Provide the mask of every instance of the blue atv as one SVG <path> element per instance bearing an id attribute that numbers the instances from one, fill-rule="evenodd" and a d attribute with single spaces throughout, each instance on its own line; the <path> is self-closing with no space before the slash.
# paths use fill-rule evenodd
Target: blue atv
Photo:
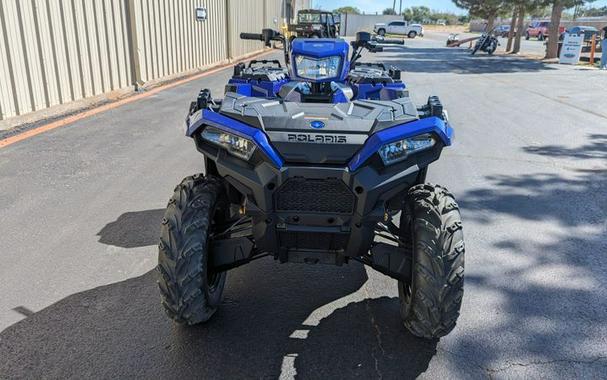
<path id="1" fill-rule="evenodd" d="M 383 49 L 369 34 L 360 32 L 350 45 L 342 39 L 296 39 L 289 43 L 277 32 L 265 28 L 261 34 L 242 33 L 240 38 L 264 41 L 268 47 L 274 40 L 283 44 L 286 67 L 278 61 L 265 60 L 236 65 L 222 100 L 213 99 L 209 90 L 202 90 L 191 105 L 186 122 L 187 132 L 204 158 L 205 173 L 185 178 L 176 188 L 168 204 L 162 224 L 159 248 L 159 284 L 163 306 L 170 318 L 179 323 L 192 325 L 208 321 L 220 305 L 227 271 L 268 255 L 281 262 L 342 265 L 354 260 L 398 280 L 401 316 L 405 326 L 416 336 L 432 339 L 448 334 L 455 326 L 462 300 L 464 276 L 464 244 L 459 209 L 453 195 L 444 187 L 425 183 L 428 165 L 438 159 L 444 147 L 451 145 L 453 132 L 439 98 L 432 96 L 422 108 L 413 105 L 399 70 L 378 63 L 358 63 L 363 48 L 373 53 Z"/>

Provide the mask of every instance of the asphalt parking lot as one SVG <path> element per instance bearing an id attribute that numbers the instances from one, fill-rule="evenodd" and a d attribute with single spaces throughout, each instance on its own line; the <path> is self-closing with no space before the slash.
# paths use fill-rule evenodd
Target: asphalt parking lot
<path id="1" fill-rule="evenodd" d="M 406 47 L 390 47 L 368 58 L 399 66 L 416 102 L 423 103 L 428 95 L 439 95 L 456 130 L 456 141 L 430 169 L 428 180 L 449 187 L 460 201 L 467 245 L 465 297 L 457 329 L 439 341 L 426 342 L 411 336 L 399 322 L 396 281 L 354 263 L 342 268 L 275 263 L 272 259 L 260 260 L 229 273 L 224 304 L 209 324 L 188 328 L 173 325 L 161 311 L 155 278 L 157 231 L 167 199 L 183 176 L 202 171 L 202 162 L 191 141 L 183 136 L 183 120 L 189 103 L 203 86 L 219 95 L 231 70 L 226 70 L 0 149 L 0 288 L 0 378 L 292 378 L 488 378 L 606 378 L 607 367 L 607 108 L 603 108 L 607 74 L 594 69 L 546 64 L 514 57 L 469 56 L 465 49 L 445 49 L 443 35 L 431 34 L 422 39 L 406 40 Z"/>

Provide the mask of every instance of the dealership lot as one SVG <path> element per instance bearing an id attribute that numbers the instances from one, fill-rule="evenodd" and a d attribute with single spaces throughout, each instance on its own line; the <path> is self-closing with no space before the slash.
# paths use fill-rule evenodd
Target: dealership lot
<path id="1" fill-rule="evenodd" d="M 209 324 L 192 328 L 175 327 L 162 313 L 155 281 L 157 230 L 168 198 L 181 177 L 204 170 L 191 140 L 183 137 L 183 122 L 188 105 L 200 88 L 208 87 L 219 97 L 231 68 L 0 149 L 0 231 L 2 251 L 0 317 L 0 377 L 199 377 L 212 378 L 300 376 L 304 378 L 355 377 L 367 378 L 422 377 L 604 377 L 607 370 L 607 261 L 607 109 L 601 106 L 607 86 L 607 74 L 581 66 L 563 66 L 513 57 L 471 55 L 464 49 L 444 49 L 446 35 L 429 33 L 427 37 L 406 41 L 406 47 L 389 47 L 368 59 L 399 66 L 416 102 L 422 104 L 428 95 L 439 95 L 456 130 L 456 141 L 430 169 L 428 180 L 448 186 L 460 201 L 467 243 L 466 287 L 461 317 L 454 332 L 437 342 L 426 342 L 413 337 L 399 324 L 396 282 L 355 263 L 342 267 L 283 265 L 264 259 L 229 273 L 224 305 Z"/>

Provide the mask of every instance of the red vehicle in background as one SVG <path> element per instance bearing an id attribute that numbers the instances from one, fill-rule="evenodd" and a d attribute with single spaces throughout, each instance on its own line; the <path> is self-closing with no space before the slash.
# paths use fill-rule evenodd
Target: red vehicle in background
<path id="1" fill-rule="evenodd" d="M 528 40 L 533 37 L 541 41 L 545 40 L 549 35 L 550 21 L 534 21 L 527 27 L 525 35 L 525 39 Z M 565 27 L 561 26 L 560 25 L 558 35 L 559 35 L 565 31 Z"/>

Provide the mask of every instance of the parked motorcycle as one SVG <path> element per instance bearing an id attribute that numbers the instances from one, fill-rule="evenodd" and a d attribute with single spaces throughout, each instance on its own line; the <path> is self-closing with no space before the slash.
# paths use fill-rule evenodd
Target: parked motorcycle
<path id="1" fill-rule="evenodd" d="M 477 41 L 471 53 L 473 55 L 480 50 L 487 53 L 488 55 L 492 55 L 496 50 L 499 45 L 499 41 L 493 34 L 495 27 L 492 30 L 484 32 L 481 36 Z"/>
<path id="2" fill-rule="evenodd" d="M 457 33 L 450 33 L 448 37 L 446 42 L 446 46 L 449 47 L 453 46 L 457 46 L 457 42 L 458 44 L 460 40 L 459 38 L 459 34 Z"/>

